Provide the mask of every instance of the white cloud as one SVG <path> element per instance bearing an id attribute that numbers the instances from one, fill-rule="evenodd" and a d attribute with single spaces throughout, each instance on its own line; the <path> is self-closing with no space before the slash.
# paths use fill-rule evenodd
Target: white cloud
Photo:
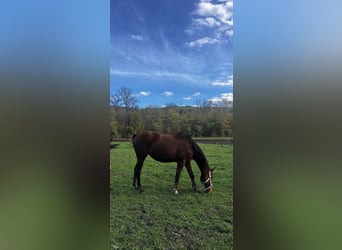
<path id="1" fill-rule="evenodd" d="M 233 4 L 232 0 L 221 0 L 216 2 L 210 1 L 201 1 L 197 4 L 196 8 L 191 14 L 196 17 L 192 19 L 192 23 L 185 29 L 185 33 L 192 37 L 195 34 L 208 34 L 208 28 L 211 32 L 211 37 L 207 37 L 200 38 L 191 42 L 185 43 L 190 47 L 201 47 L 207 44 L 220 44 L 228 42 L 233 36 Z"/>
<path id="2" fill-rule="evenodd" d="M 193 19 L 193 22 L 198 25 L 201 26 L 206 26 L 211 27 L 220 26 L 221 24 L 222 23 L 218 21 L 214 18 L 212 17 L 208 17 L 204 18 L 199 18 Z"/>
<path id="3" fill-rule="evenodd" d="M 233 37 L 233 30 L 228 30 L 224 33 L 229 37 Z"/>
<path id="4" fill-rule="evenodd" d="M 147 91 L 148 92 L 144 91 L 142 91 L 138 94 L 141 96 L 147 96 L 151 95 L 151 92 Z"/>
<path id="5" fill-rule="evenodd" d="M 220 3 L 216 4 L 213 4 L 209 2 L 200 2 L 195 13 L 199 15 L 199 16 L 214 17 L 220 21 L 221 23 L 226 24 L 230 26 L 232 25 L 233 9 L 233 2 L 231 1 L 228 1 Z"/>
<path id="6" fill-rule="evenodd" d="M 188 101 L 193 99 L 193 97 L 196 97 L 200 95 L 202 93 L 198 92 L 197 92 L 193 93 L 193 94 L 186 97 L 183 97 L 183 99 Z"/>
<path id="7" fill-rule="evenodd" d="M 207 100 L 210 101 L 215 104 L 217 104 L 223 102 L 233 102 L 233 93 L 221 93 L 221 96 L 219 97 L 213 97 Z"/>
<path id="8" fill-rule="evenodd" d="M 167 97 L 174 95 L 173 94 L 173 92 L 169 91 L 164 91 L 162 95 L 166 96 Z"/>
<path id="9" fill-rule="evenodd" d="M 233 93 L 222 93 L 221 95 L 222 99 L 225 99 L 229 101 L 233 101 Z"/>
<path id="10" fill-rule="evenodd" d="M 223 80 L 224 81 L 220 80 L 217 80 L 211 83 L 213 84 L 210 85 L 215 86 L 233 86 L 233 75 L 231 75 L 227 78 L 229 79 L 225 81 Z"/>
<path id="11" fill-rule="evenodd" d="M 218 97 L 213 97 L 207 100 L 213 103 L 218 103 L 222 101 L 222 98 Z"/>
<path id="12" fill-rule="evenodd" d="M 225 82 L 221 81 L 215 81 L 211 84 L 214 86 L 233 86 L 233 79 L 230 79 Z"/>
<path id="13" fill-rule="evenodd" d="M 191 35 L 195 33 L 195 31 L 193 29 L 189 28 L 188 28 L 183 31 L 189 35 Z"/>
<path id="14" fill-rule="evenodd" d="M 138 35 L 130 35 L 130 38 L 133 40 L 142 41 L 143 39 L 143 37 Z"/>
<path id="15" fill-rule="evenodd" d="M 209 2 L 200 2 L 196 11 L 197 14 L 201 16 L 211 16 L 215 17 L 221 21 L 222 23 L 226 23 L 232 18 L 233 12 L 232 13 L 233 6 L 233 2 L 231 1 L 224 2 L 226 3 L 213 4 Z"/>
<path id="16" fill-rule="evenodd" d="M 187 46 L 192 47 L 202 47 L 203 45 L 212 44 L 220 43 L 220 40 L 216 39 L 217 38 L 204 37 L 199 39 L 186 43 Z"/>

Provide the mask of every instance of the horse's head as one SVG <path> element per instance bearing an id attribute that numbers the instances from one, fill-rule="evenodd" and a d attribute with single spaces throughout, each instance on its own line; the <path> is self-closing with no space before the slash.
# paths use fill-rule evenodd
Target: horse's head
<path id="1" fill-rule="evenodd" d="M 208 178 L 205 180 L 201 180 L 201 181 L 204 186 L 206 191 L 204 192 L 208 193 L 212 191 L 213 183 L 212 185 L 213 176 L 213 172 L 215 168 L 211 169 L 209 168 Z"/>

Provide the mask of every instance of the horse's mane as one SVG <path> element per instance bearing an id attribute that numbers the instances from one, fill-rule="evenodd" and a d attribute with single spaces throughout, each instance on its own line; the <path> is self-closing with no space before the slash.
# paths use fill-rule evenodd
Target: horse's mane
<path id="1" fill-rule="evenodd" d="M 180 132 L 176 133 L 175 132 L 175 136 L 181 138 L 187 139 L 191 141 L 192 145 L 192 147 L 194 151 L 198 157 L 195 157 L 199 160 L 204 160 L 205 163 L 207 163 L 207 160 L 203 152 L 196 142 L 191 138 L 191 135 Z"/>
<path id="2" fill-rule="evenodd" d="M 193 139 L 192 141 L 192 145 L 195 152 L 200 155 L 200 156 L 205 158 L 204 154 L 200 147 L 198 145 Z"/>
<path id="3" fill-rule="evenodd" d="M 208 165 L 207 159 L 206 158 L 202 150 L 198 145 L 193 139 L 191 139 L 192 141 L 192 146 L 195 152 L 194 159 L 196 161 L 198 160 L 207 165 Z M 197 154 L 197 158 L 196 156 Z"/>
<path id="4" fill-rule="evenodd" d="M 176 136 L 174 137 L 179 137 L 183 138 L 192 139 L 191 136 L 191 135 L 180 132 L 178 132 L 174 134 Z"/>

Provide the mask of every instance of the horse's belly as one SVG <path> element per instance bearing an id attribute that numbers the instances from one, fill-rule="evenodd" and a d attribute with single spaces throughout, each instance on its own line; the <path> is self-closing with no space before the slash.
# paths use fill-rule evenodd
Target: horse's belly
<path id="1" fill-rule="evenodd" d="M 178 161 L 176 159 L 172 159 L 169 157 L 165 155 L 162 155 L 156 154 L 152 152 L 149 153 L 152 158 L 157 161 L 162 162 L 174 162 Z"/>
<path id="2" fill-rule="evenodd" d="M 177 162 L 179 157 L 178 158 L 177 151 L 172 147 L 168 147 L 164 145 L 160 144 L 156 144 L 154 147 L 150 148 L 149 155 L 155 160 L 162 162 Z"/>

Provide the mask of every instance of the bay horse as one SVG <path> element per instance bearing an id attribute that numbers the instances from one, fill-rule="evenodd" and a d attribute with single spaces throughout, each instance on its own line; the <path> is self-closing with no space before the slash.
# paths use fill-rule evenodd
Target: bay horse
<path id="1" fill-rule="evenodd" d="M 134 170 L 133 185 L 135 188 L 141 192 L 143 191 L 140 179 L 141 171 L 145 158 L 149 155 L 155 160 L 161 162 L 177 162 L 177 167 L 173 189 L 173 190 L 178 195 L 178 185 L 181 171 L 185 165 L 192 183 L 192 188 L 196 191 L 198 191 L 195 181 L 190 162 L 193 160 L 197 163 L 201 173 L 200 180 L 204 186 L 205 190 L 207 193 L 212 191 L 212 180 L 213 176 L 212 173 L 214 169 L 210 169 L 206 158 L 202 150 L 190 136 L 181 133 L 171 134 L 165 134 L 152 131 L 143 131 L 133 136 L 132 140 L 137 160 Z"/>

